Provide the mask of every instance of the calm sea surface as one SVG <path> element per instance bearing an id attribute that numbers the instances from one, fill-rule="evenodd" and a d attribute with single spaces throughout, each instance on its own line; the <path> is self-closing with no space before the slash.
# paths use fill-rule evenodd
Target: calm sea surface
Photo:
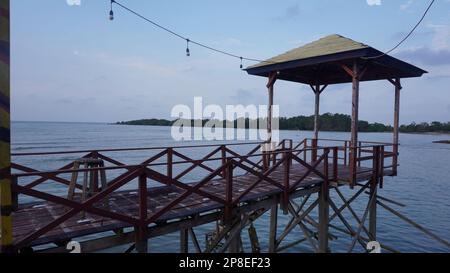
<path id="1" fill-rule="evenodd" d="M 404 208 L 391 206 L 447 240 L 450 240 L 450 145 L 431 143 L 436 140 L 448 139 L 448 136 L 402 134 L 401 139 L 399 176 L 394 178 L 385 178 L 385 188 L 380 191 L 380 195 L 400 202 L 408 206 Z M 194 144 L 204 144 L 212 142 L 185 142 L 181 143 L 173 141 L 170 134 L 170 127 L 158 127 L 124 126 L 88 123 L 54 123 L 32 122 L 12 122 L 12 153 L 50 151 L 138 147 L 152 147 Z M 448 249 L 383 209 L 378 207 L 378 238 L 380 242 L 403 252 L 448 252 Z M 24 164 L 39 170 L 55 170 L 81 155 L 65 155 L 63 156 L 13 157 L 13 162 Z M 179 248 L 179 234 L 176 233 L 149 240 L 150 252 L 177 252 Z M 110 153 L 108 155 L 125 163 L 138 164 L 155 153 L 150 151 L 132 152 Z M 268 214 L 255 221 L 255 225 L 263 249 L 267 249 L 268 225 Z M 339 238 L 329 243 L 334 252 L 346 252 L 351 241 L 349 237 L 337 231 L 330 231 Z M 360 133 L 360 140 L 391 142 L 393 136 L 388 133 Z M 38 188 L 54 194 L 64 195 L 68 189 L 55 183 L 45 183 Z M 292 139 L 297 142 L 307 137 L 311 137 L 311 132 L 283 131 L 280 138 Z M 211 149 L 187 149 L 182 152 L 197 159 L 206 154 Z M 349 133 L 322 132 L 320 138 L 349 139 Z M 354 208 L 361 218 L 368 198 L 363 196 L 354 204 Z M 200 242 L 204 244 L 204 233 L 213 231 L 214 225 L 207 225 L 196 229 Z M 306 242 L 286 251 L 291 252 L 310 252 L 311 248 Z M 300 230 L 296 230 L 286 238 L 285 243 L 293 242 L 303 237 Z M 289 218 L 280 213 L 279 225 L 282 231 Z M 200 178 L 202 174 L 193 172 L 186 180 L 194 180 Z M 244 246 L 249 250 L 248 235 L 243 231 Z M 123 252 L 127 246 L 110 249 L 109 252 Z M 240 152 L 248 151 L 252 146 L 243 146 Z M 346 188 L 344 192 L 347 197 L 354 192 Z M 25 202 L 34 201 L 22 196 L 21 201 Z M 362 251 L 362 247 L 357 245 L 355 251 Z M 338 220 L 334 220 L 335 225 L 342 226 Z M 351 220 L 351 215 L 346 211 L 347 218 Z M 28 182 L 24 178 L 20 183 Z M 107 174 L 109 178 L 115 174 Z"/>

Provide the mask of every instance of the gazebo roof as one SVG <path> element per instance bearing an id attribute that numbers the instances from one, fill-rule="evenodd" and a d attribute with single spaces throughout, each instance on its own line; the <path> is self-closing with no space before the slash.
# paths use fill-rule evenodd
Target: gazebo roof
<path id="1" fill-rule="evenodd" d="M 313 42 L 287 52 L 245 69 L 250 75 L 254 75 L 268 77 L 271 73 L 278 72 L 278 79 L 309 84 L 332 84 L 352 82 L 352 78 L 342 69 L 342 64 L 351 68 L 355 59 L 363 66 L 367 64 L 367 69 L 360 81 L 365 81 L 400 78 L 421 77 L 426 71 L 388 55 L 385 55 L 381 52 L 367 45 L 339 35 L 330 35 Z M 384 55 L 382 57 L 370 59 L 371 57 Z"/>

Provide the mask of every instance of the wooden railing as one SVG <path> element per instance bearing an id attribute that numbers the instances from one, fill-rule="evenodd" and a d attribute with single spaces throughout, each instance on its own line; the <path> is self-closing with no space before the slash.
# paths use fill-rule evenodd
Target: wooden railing
<path id="1" fill-rule="evenodd" d="M 109 165 L 103 167 L 73 170 L 74 163 L 71 162 L 54 171 L 42 171 L 16 163 L 12 163 L 12 169 L 20 172 L 12 174 L 12 182 L 14 210 L 20 210 L 19 194 L 61 205 L 67 207 L 67 211 L 48 224 L 15 242 L 15 248 L 24 247 L 79 213 L 84 212 L 115 220 L 137 228 L 144 232 L 149 224 L 156 222 L 191 195 L 196 194 L 203 198 L 207 198 L 224 208 L 224 220 L 229 221 L 232 217 L 232 211 L 248 196 L 251 191 L 263 182 L 268 183 L 277 188 L 282 196 L 282 204 L 287 207 L 290 195 L 299 188 L 304 180 L 312 174 L 320 178 L 326 185 L 330 182 L 339 180 L 339 165 L 348 165 L 347 154 L 351 148 L 346 145 L 338 146 L 311 147 L 310 142 L 306 139 L 294 146 L 293 140 L 283 140 L 271 149 L 267 149 L 267 143 L 262 142 L 234 144 L 122 149 L 107 149 L 103 150 L 13 154 L 13 158 L 34 156 L 38 157 L 54 155 L 82 154 L 82 158 L 94 158 L 101 159 Z M 109 180 L 106 188 L 85 200 L 77 201 L 36 189 L 42 184 L 49 181 L 68 186 L 71 182 L 63 176 L 77 172 L 82 173 L 91 171 L 122 172 L 117 176 Z M 102 205 L 104 200 L 113 193 L 137 180 L 139 216 L 128 215 L 113 211 Z M 372 161 L 372 167 L 363 171 L 382 175 L 386 168 L 384 164 L 385 157 L 393 156 L 384 150 L 390 145 L 377 144 L 371 145 L 362 143 L 356 148 L 360 155 L 357 159 L 357 163 Z M 162 186 L 171 186 L 185 191 L 174 196 L 172 200 L 151 214 L 148 213 L 148 192 L 151 187 L 149 180 Z M 157 153 L 136 165 L 127 165 L 107 155 L 108 152 L 129 152 L 131 151 L 153 151 Z M 237 174 L 246 174 L 256 178 L 250 185 L 236 195 L 233 190 Z M 213 180 L 223 181 L 225 192 L 219 194 L 206 191 L 205 186 Z M 183 152 L 184 149 L 205 148 L 212 149 L 205 156 L 195 159 Z M 304 167 L 307 171 L 298 179 L 291 181 L 291 174 L 294 163 Z M 201 179 L 188 182 L 181 180 L 195 170 L 201 170 L 203 174 Z M 232 148 L 252 144 L 256 146 L 243 156 Z M 272 174 L 281 167 L 284 174 L 282 179 L 273 179 Z M 20 180 L 25 178 L 34 180 L 27 182 Z M 358 176 L 358 171 L 354 169 L 354 176 Z M 94 183 L 98 183 L 98 177 L 94 177 Z M 76 189 L 82 189 L 81 185 L 76 185 Z M 355 178 L 351 183 L 357 183 Z"/>

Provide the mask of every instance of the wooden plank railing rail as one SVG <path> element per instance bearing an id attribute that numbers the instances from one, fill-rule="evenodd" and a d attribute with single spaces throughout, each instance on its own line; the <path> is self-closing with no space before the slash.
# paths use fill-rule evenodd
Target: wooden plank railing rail
<path id="1" fill-rule="evenodd" d="M 94 156 L 111 164 L 100 168 L 81 169 L 73 170 L 73 162 L 53 171 L 41 171 L 18 164 L 12 164 L 12 168 L 21 172 L 12 174 L 14 182 L 12 186 L 13 200 L 16 200 L 15 209 L 20 209 L 19 194 L 62 205 L 68 208 L 66 212 L 37 230 L 15 242 L 15 248 L 24 247 L 30 243 L 79 213 L 88 213 L 119 221 L 134 227 L 143 232 L 148 225 L 155 222 L 193 194 L 206 198 L 223 206 L 225 220 L 229 221 L 232 217 L 233 208 L 239 205 L 252 190 L 262 183 L 268 183 L 281 191 L 283 208 L 287 209 L 290 196 L 306 178 L 313 174 L 326 183 L 339 180 L 339 165 L 347 165 L 348 142 L 344 141 L 342 146 L 321 147 L 308 144 L 308 138 L 294 146 L 292 140 L 284 140 L 272 150 L 265 150 L 261 147 L 266 143 L 252 143 L 257 145 L 243 156 L 231 149 L 239 144 L 223 145 L 200 145 L 204 148 L 210 147 L 214 149 L 199 159 L 194 159 L 179 150 L 197 147 L 195 146 L 168 147 L 155 149 L 151 148 L 113 149 L 89 151 L 70 151 L 66 154 L 87 153 L 82 156 L 86 158 Z M 70 174 L 74 172 L 97 171 L 121 171 L 122 173 L 108 181 L 106 188 L 84 201 L 73 201 L 35 188 L 45 182 L 51 181 L 69 186 L 70 181 L 61 177 L 62 174 Z M 110 194 L 138 179 L 138 212 L 137 216 L 118 213 L 100 205 Z M 359 171 L 354 169 L 350 176 L 371 172 L 382 178 L 384 170 L 393 166 L 385 166 L 384 160 L 395 155 L 384 150 L 388 145 L 380 144 L 372 145 L 362 142 L 357 148 L 360 155 L 355 162 L 372 162 L 372 169 Z M 148 180 L 158 184 L 175 187 L 184 191 L 176 196 L 167 204 L 150 214 L 148 212 Z M 138 165 L 127 165 L 106 155 L 106 152 L 140 151 L 153 150 L 158 152 Z M 254 177 L 254 181 L 239 193 L 234 192 L 234 179 L 239 172 Z M 225 185 L 223 194 L 207 192 L 203 188 L 213 180 L 222 179 Z M 197 168 L 206 174 L 198 183 L 183 182 L 180 180 Z M 293 164 L 301 164 L 307 171 L 299 178 L 292 180 L 291 171 Z M 14 156 L 64 155 L 64 152 L 52 152 L 48 153 L 35 153 L 15 154 Z M 272 175 L 282 165 L 283 175 L 281 180 L 273 179 Z M 20 178 L 38 177 L 29 183 L 21 183 Z M 190 164 L 187 168 L 175 172 L 174 166 Z M 215 162 L 217 167 L 208 166 L 210 162 Z M 307 161 L 307 154 L 311 154 L 311 161 Z M 164 171 L 157 170 L 157 167 L 165 167 Z"/>

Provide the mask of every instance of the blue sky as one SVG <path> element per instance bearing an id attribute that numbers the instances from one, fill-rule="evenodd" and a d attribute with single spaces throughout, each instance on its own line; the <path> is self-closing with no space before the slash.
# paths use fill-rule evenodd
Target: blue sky
<path id="1" fill-rule="evenodd" d="M 144 118 L 169 118 L 172 107 L 177 104 L 193 105 L 193 96 L 203 96 L 206 104 L 266 104 L 265 78 L 250 76 L 239 70 L 239 61 L 191 45 L 191 57 L 185 57 L 186 43 L 157 29 L 117 7 L 114 21 L 108 21 L 109 0 L 81 0 L 80 5 L 68 5 L 67 0 L 13 0 L 11 4 L 12 30 L 12 120 L 111 122 Z M 383 51 L 391 48 L 408 32 L 422 14 L 429 2 L 424 0 L 324 0 L 304 1 L 234 0 L 222 1 L 200 0 L 193 1 L 173 0 L 158 1 L 120 0 L 124 4 L 194 40 L 241 55 L 261 59 L 268 58 L 327 35 L 336 33 L 370 45 Z M 393 54 L 429 71 L 428 75 L 419 79 L 406 79 L 403 83 L 401 114 L 401 123 L 439 120 L 450 121 L 450 0 L 438 0 L 415 35 Z M 360 98 L 360 118 L 374 122 L 393 123 L 393 86 L 385 81 L 362 83 Z M 314 97 L 309 87 L 294 83 L 278 82 L 275 88 L 275 103 L 280 105 L 280 114 L 284 116 L 309 115 L 313 113 Z M 321 112 L 351 113 L 351 85 L 344 84 L 330 87 L 322 94 Z"/>

